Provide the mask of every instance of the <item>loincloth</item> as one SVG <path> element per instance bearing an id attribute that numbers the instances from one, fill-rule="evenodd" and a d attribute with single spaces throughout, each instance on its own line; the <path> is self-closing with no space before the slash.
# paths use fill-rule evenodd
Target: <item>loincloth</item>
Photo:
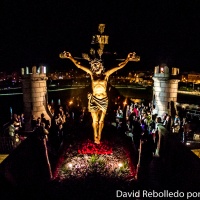
<path id="1" fill-rule="evenodd" d="M 89 95 L 88 93 L 88 100 L 89 98 L 88 107 L 89 112 L 101 110 L 101 111 L 105 112 L 107 111 L 108 103 L 108 97 L 102 98 L 104 99 L 99 99 L 94 96 L 90 93 Z"/>

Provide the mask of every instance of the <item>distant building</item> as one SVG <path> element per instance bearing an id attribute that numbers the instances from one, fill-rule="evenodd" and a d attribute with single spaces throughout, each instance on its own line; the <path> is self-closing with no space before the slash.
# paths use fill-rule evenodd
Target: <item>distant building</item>
<path id="1" fill-rule="evenodd" d="M 200 83 L 200 73 L 190 73 L 189 72 L 188 77 L 187 81 L 189 82 L 192 82 L 198 84 Z"/>

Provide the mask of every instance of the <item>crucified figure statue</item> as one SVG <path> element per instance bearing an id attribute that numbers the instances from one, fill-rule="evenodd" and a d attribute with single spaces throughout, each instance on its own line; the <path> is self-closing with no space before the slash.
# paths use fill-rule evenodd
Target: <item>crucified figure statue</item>
<path id="1" fill-rule="evenodd" d="M 129 53 L 126 59 L 122 62 L 118 64 L 118 66 L 111 69 L 105 72 L 104 71 L 104 67 L 100 59 L 95 59 L 90 62 L 91 68 L 91 69 L 88 68 L 83 66 L 76 60 L 75 60 L 69 52 L 64 51 L 64 52 L 59 55 L 61 59 L 70 59 L 75 65 L 75 66 L 89 74 L 90 74 L 91 78 L 92 90 L 92 94 L 88 94 L 88 109 L 91 114 L 93 122 L 92 123 L 94 134 L 94 141 L 96 144 L 100 144 L 102 130 L 104 126 L 104 120 L 106 113 L 108 105 L 108 98 L 106 88 L 107 90 L 107 85 L 109 76 L 118 70 L 123 68 L 129 61 L 140 61 L 140 57 L 136 56 L 136 52 L 130 53 Z"/>

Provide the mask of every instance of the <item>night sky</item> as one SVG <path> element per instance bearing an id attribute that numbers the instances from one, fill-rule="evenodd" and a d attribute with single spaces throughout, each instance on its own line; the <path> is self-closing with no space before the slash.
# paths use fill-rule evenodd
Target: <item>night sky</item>
<path id="1" fill-rule="evenodd" d="M 74 66 L 67 60 L 63 60 L 58 57 L 59 53 L 65 50 L 71 52 L 73 56 L 81 57 L 81 53 L 88 53 L 90 49 L 92 35 L 98 33 L 98 23 L 106 23 L 105 34 L 109 34 L 109 45 L 106 46 L 106 51 L 112 53 L 117 52 L 116 58 L 125 58 L 129 52 L 135 51 L 141 58 L 141 63 L 129 63 L 126 70 L 153 70 L 154 67 L 164 62 L 170 67 L 179 67 L 181 71 L 195 71 L 200 72 L 200 0 L 190 0 L 186 1 L 182 0 L 130 0 L 100 1 L 60 0 L 53 1 L 47 0 L 1 0 L 0 5 L 0 23 L 1 27 L 0 52 L 0 71 L 6 70 L 7 71 L 20 70 L 20 67 L 46 65 L 50 71 L 63 70 L 67 69 L 67 66 Z"/>

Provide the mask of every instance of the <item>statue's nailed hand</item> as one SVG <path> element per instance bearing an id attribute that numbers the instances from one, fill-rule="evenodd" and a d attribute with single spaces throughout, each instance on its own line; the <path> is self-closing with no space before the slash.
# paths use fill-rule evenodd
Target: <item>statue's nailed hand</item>
<path id="1" fill-rule="evenodd" d="M 72 57 L 71 54 L 71 53 L 64 51 L 64 52 L 59 54 L 59 57 L 62 58 L 68 58 L 68 59 Z"/>
<path id="2" fill-rule="evenodd" d="M 130 59 L 135 58 L 136 53 L 134 52 L 130 53 L 128 55 L 129 60 Z"/>
<path id="3" fill-rule="evenodd" d="M 136 53 L 134 52 L 130 53 L 129 53 L 127 58 L 128 58 L 129 61 L 140 61 L 140 56 L 136 56 Z"/>

